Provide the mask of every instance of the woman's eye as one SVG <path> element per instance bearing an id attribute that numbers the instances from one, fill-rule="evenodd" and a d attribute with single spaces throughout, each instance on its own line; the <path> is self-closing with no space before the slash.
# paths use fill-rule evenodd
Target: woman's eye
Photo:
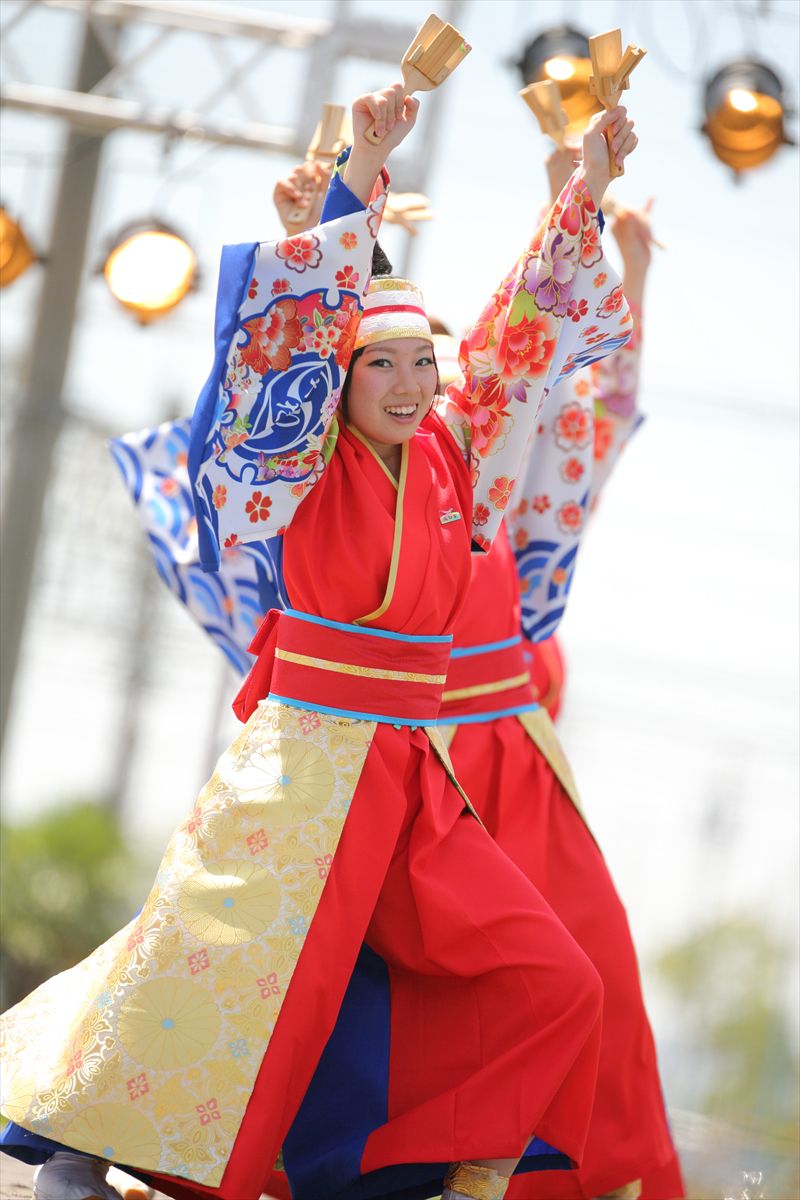
<path id="1" fill-rule="evenodd" d="M 371 367 L 391 367 L 391 362 L 386 359 L 378 359 L 376 360 L 371 360 L 368 365 Z"/>
<path id="2" fill-rule="evenodd" d="M 434 361 L 432 357 L 428 356 L 425 356 L 417 361 L 416 366 L 426 366 L 433 365 Z"/>

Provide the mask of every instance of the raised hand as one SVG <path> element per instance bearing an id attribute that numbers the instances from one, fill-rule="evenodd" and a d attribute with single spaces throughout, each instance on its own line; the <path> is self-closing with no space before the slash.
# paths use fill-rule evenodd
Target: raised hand
<path id="1" fill-rule="evenodd" d="M 283 228 L 290 234 L 302 232 L 316 225 L 319 221 L 324 200 L 326 184 L 330 173 L 329 168 L 317 162 L 304 161 L 296 166 L 289 175 L 276 183 L 273 195 L 273 201 Z M 294 213 L 299 213 L 299 220 L 291 220 Z"/>
<path id="2" fill-rule="evenodd" d="M 381 169 L 391 152 L 404 141 L 415 125 L 419 108 L 419 100 L 405 95 L 403 85 L 399 83 L 374 93 L 368 93 L 357 98 L 352 107 L 353 147 L 343 175 L 344 182 L 366 205 L 369 201 L 373 186 Z M 381 140 L 377 145 L 370 142 L 364 135 L 374 122 Z"/>
<path id="3" fill-rule="evenodd" d="M 547 172 L 550 189 L 550 197 L 551 205 L 555 202 L 574 171 L 576 164 L 582 159 L 582 149 L 580 145 L 566 145 L 562 147 L 556 145 L 545 160 L 545 165 Z"/>
<path id="4" fill-rule="evenodd" d="M 638 146 L 638 138 L 633 131 L 634 123 L 628 117 L 626 108 L 618 106 L 592 118 L 583 136 L 583 175 L 595 202 L 599 206 L 610 181 L 609 147 L 604 135 L 609 130 L 610 146 L 618 164 L 622 165 L 624 159 Z"/>
<path id="5" fill-rule="evenodd" d="M 653 241 L 650 214 L 654 201 L 651 197 L 640 211 L 619 206 L 615 209 L 615 218 L 611 227 L 621 253 L 626 274 L 632 271 L 646 272 L 651 262 Z"/>

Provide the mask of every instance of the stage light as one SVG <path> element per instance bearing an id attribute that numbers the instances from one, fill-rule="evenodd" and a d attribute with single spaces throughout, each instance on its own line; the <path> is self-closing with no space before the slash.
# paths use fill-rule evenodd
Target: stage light
<path id="1" fill-rule="evenodd" d="M 784 131 L 784 89 L 781 81 L 772 69 L 753 59 L 741 59 L 724 66 L 705 84 L 705 106 L 706 120 L 701 131 L 709 137 L 714 154 L 737 173 L 753 169 L 769 160 L 783 144 L 791 144 Z"/>
<path id="2" fill-rule="evenodd" d="M 575 63 L 563 57 L 555 57 L 546 61 L 544 65 L 544 71 L 549 78 L 557 82 L 562 82 L 571 78 L 575 73 Z"/>
<path id="3" fill-rule="evenodd" d="M 196 282 L 197 262 L 194 251 L 176 231 L 158 222 L 142 222 L 126 228 L 117 238 L 103 265 L 102 271 L 112 295 L 143 324 L 148 324 L 171 311 L 183 300 Z"/>
<path id="4" fill-rule="evenodd" d="M 568 26 L 558 26 L 541 33 L 525 47 L 520 61 L 516 64 L 522 76 L 524 86 L 551 78 L 558 84 L 562 105 L 568 119 L 567 134 L 581 135 L 592 115 L 603 110 L 599 101 L 589 93 L 588 80 L 592 72 L 587 38 L 580 32 Z"/>
<path id="5" fill-rule="evenodd" d="M 19 223 L 13 219 L 4 207 L 0 207 L 0 289 L 8 286 L 23 274 L 31 265 L 37 261 L 37 257 Z"/>

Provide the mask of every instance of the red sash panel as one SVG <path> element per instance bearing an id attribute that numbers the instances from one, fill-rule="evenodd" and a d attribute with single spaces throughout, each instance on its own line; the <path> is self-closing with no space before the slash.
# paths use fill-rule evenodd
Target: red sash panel
<path id="1" fill-rule="evenodd" d="M 260 699 L 268 697 L 294 706 L 393 724 L 414 725 L 433 724 L 438 716 L 451 648 L 450 636 L 413 636 L 331 621 L 291 610 L 284 612 L 270 611 L 250 648 L 260 655 L 233 708 L 246 721 Z"/>
<path id="2" fill-rule="evenodd" d="M 523 649 L 521 635 L 499 642 L 469 647 L 456 647 L 452 652 L 438 720 L 443 723 L 453 722 L 459 718 L 505 713 L 536 706 L 537 698 L 530 680 L 529 668 Z"/>

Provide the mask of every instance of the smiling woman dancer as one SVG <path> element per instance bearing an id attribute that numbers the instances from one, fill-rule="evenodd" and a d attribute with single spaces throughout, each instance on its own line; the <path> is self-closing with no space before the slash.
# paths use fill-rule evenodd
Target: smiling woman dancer
<path id="1" fill-rule="evenodd" d="M 332 183 L 349 213 L 296 238 L 229 250 L 219 280 L 215 365 L 195 413 L 190 458 L 204 560 L 213 569 L 223 546 L 282 533 L 283 572 L 293 608 L 268 614 L 253 646 L 259 657 L 235 705 L 246 724 L 172 839 L 142 914 L 83 963 L 39 989 L 7 1015 L 4 1112 L 17 1124 L 3 1143 L 12 1152 L 27 1129 L 73 1165 L 69 1192 L 62 1173 L 49 1192 L 47 1161 L 36 1183 L 42 1200 L 104 1196 L 98 1163 L 65 1152 L 65 1147 L 133 1167 L 171 1196 L 257 1200 L 280 1148 L 296 1198 L 425 1197 L 445 1184 L 444 1197 L 501 1200 L 511 1171 L 570 1165 L 581 1157 L 595 1084 L 603 994 L 597 972 L 529 882 L 512 866 L 468 809 L 435 728 L 455 617 L 469 577 L 472 517 L 481 506 L 480 536 L 487 547 L 496 531 L 546 389 L 575 359 L 582 321 L 564 321 L 569 303 L 588 296 L 600 257 L 596 205 L 608 182 L 607 128 L 621 160 L 637 142 L 622 108 L 601 117 L 584 138 L 584 159 L 539 231 L 480 316 L 465 369 L 468 406 L 453 405 L 447 423 L 429 411 L 438 381 L 420 292 L 404 281 L 380 280 L 363 295 L 384 200 L 383 157 L 410 133 L 419 106 L 396 86 L 353 105 L 354 147 Z M 465 458 L 461 448 L 500 398 L 506 438 L 488 455 Z M 618 306 L 591 354 L 599 357 L 626 337 L 624 305 Z M 377 150 L 363 136 L 373 119 L 385 139 Z M 536 304 L 557 275 L 558 303 Z"/>

